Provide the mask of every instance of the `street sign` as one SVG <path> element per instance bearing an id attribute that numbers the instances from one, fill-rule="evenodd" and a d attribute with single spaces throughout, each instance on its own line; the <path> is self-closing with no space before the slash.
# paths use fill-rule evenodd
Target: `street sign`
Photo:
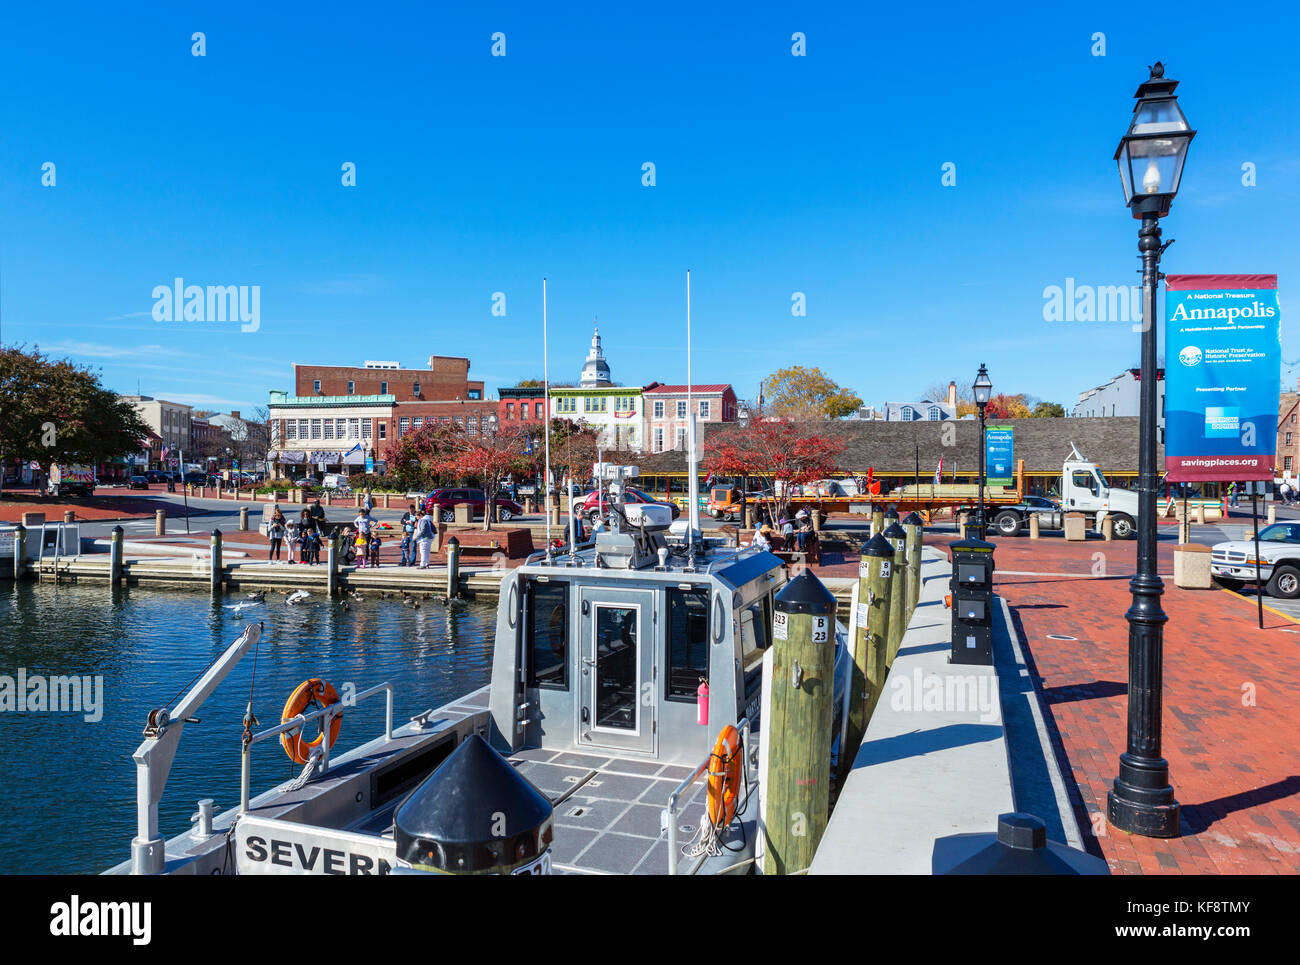
<path id="1" fill-rule="evenodd" d="M 365 467 L 366 473 L 370 474 L 374 473 L 374 457 L 369 455 L 366 458 Z"/>
<path id="2" fill-rule="evenodd" d="M 1272 480 L 1275 471 L 1281 356 L 1277 275 L 1168 275 L 1167 279 L 1165 335 L 1165 468 L 1170 482 Z"/>
<path id="3" fill-rule="evenodd" d="M 991 426 L 986 428 L 986 478 L 988 486 L 1009 486 L 1013 484 L 1012 470 L 1014 450 L 1013 428 L 1004 426 Z"/>

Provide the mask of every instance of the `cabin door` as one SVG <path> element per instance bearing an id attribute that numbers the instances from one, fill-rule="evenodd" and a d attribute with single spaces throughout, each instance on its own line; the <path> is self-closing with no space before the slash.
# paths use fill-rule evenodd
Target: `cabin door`
<path id="1" fill-rule="evenodd" d="M 614 590 L 604 587 L 581 589 L 581 638 L 577 746 L 622 748 L 653 754 L 656 744 L 655 674 L 656 630 L 655 593 L 643 590 Z"/>

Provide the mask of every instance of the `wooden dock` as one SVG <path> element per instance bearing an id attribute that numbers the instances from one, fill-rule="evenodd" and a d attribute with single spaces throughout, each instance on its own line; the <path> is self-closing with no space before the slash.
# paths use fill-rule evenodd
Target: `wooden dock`
<path id="1" fill-rule="evenodd" d="M 319 593 L 327 592 L 329 584 L 328 566 L 324 563 L 316 565 L 292 564 L 257 560 L 224 562 L 220 569 L 220 584 L 227 589 L 303 589 Z M 335 582 L 339 590 L 404 591 L 413 595 L 445 594 L 447 586 L 446 567 L 423 569 L 395 566 L 363 567 L 339 566 Z M 207 557 L 193 558 L 128 556 L 123 558 L 121 583 L 133 586 L 212 586 L 211 562 Z M 111 559 L 109 554 L 85 554 L 77 556 L 31 561 L 27 573 L 43 581 L 111 583 Z M 461 567 L 457 586 L 461 594 L 470 597 L 496 598 L 504 569 Z"/>

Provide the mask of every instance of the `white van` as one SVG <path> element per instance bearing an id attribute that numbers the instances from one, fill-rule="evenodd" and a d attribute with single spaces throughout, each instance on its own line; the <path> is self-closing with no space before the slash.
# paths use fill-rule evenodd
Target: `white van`
<path id="1" fill-rule="evenodd" d="M 349 487 L 347 478 L 345 475 L 337 473 L 327 473 L 322 477 L 321 488 L 328 490 L 347 490 Z"/>

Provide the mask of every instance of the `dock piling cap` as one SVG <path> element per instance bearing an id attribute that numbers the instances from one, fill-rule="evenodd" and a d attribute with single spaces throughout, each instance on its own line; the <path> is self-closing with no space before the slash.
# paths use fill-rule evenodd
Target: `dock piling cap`
<path id="1" fill-rule="evenodd" d="M 394 836 L 398 858 L 420 869 L 454 873 L 502 873 L 536 859 L 552 845 L 553 810 L 549 800 L 476 733 L 468 738 L 409 795 L 394 813 Z"/>
<path id="2" fill-rule="evenodd" d="M 959 875 L 1106 875 L 1110 872 L 1106 862 L 1087 853 L 1047 839 L 1044 821 L 1033 815 L 1021 812 L 1009 812 L 999 816 L 996 834 L 982 833 L 953 835 L 936 839 L 932 855 L 932 871 L 936 874 Z"/>
<path id="3" fill-rule="evenodd" d="M 890 506 L 884 514 L 884 519 L 887 521 L 896 521 L 900 518 L 896 506 Z"/>
<path id="4" fill-rule="evenodd" d="M 809 570 L 805 569 L 777 593 L 774 600 L 776 611 L 784 613 L 800 613 L 825 616 L 835 614 L 837 605 L 835 598 L 820 579 Z"/>
<path id="5" fill-rule="evenodd" d="M 911 511 L 902 521 L 902 525 L 906 526 L 910 525 L 919 526 L 923 524 L 923 521 L 919 514 L 915 511 Z"/>
<path id="6" fill-rule="evenodd" d="M 873 557 L 890 558 L 894 557 L 894 550 L 892 546 L 882 533 L 876 533 L 863 547 L 860 555 Z"/>
<path id="7" fill-rule="evenodd" d="M 906 532 L 895 518 L 883 531 L 882 535 L 888 540 L 906 539 Z"/>

